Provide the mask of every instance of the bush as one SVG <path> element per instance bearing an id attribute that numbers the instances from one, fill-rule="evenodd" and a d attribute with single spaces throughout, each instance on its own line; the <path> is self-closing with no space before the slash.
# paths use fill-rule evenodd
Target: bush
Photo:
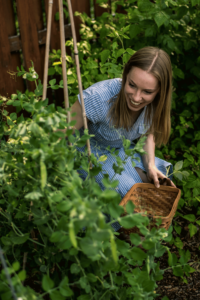
<path id="1" fill-rule="evenodd" d="M 171 226 L 169 233 L 162 229 L 148 229 L 149 221 L 147 217 L 132 213 L 133 207 L 127 206 L 128 216 L 121 218 L 122 209 L 118 205 L 120 198 L 114 190 L 118 183 L 104 178 L 105 191 L 101 191 L 93 178 L 101 169 L 104 157 L 96 158 L 92 155 L 91 160 L 94 166 L 90 171 L 87 154 L 76 152 L 76 145 L 83 146 L 90 137 L 87 131 L 81 139 L 78 132 L 73 136 L 70 127 L 74 123 L 67 123 L 65 110 L 52 104 L 48 106 L 48 100 L 41 102 L 42 86 L 33 67 L 28 72 L 22 69 L 18 74 L 38 83 L 34 93 L 16 93 L 6 104 L 16 106 L 17 114 L 26 110 L 31 116 L 26 118 L 13 113 L 9 116 L 4 112 L 6 120 L 1 128 L 1 137 L 10 135 L 7 143 L 2 141 L 0 152 L 0 180 L 1 196 L 0 203 L 1 225 L 0 229 L 3 251 L 9 265 L 9 271 L 17 296 L 23 299 L 41 299 L 48 293 L 51 299 L 76 299 L 80 300 L 95 299 L 155 299 L 156 281 L 161 280 L 164 272 L 155 261 L 155 257 L 161 257 L 167 250 L 169 257 L 168 262 L 174 274 L 184 279 L 193 269 L 186 264 L 189 259 L 188 252 L 181 251 L 182 258 L 178 260 L 175 254 L 171 254 L 167 246 L 161 245 L 161 240 L 173 242 Z M 84 14 L 80 15 L 83 21 L 81 32 L 83 38 L 79 45 L 82 78 L 84 89 L 100 80 L 121 76 L 123 65 L 135 51 L 144 46 L 150 45 L 162 48 L 170 55 L 173 67 L 174 87 L 172 107 L 172 131 L 170 144 L 156 151 L 157 156 L 170 160 L 173 164 L 184 157 L 183 167 L 190 175 L 188 180 L 183 179 L 177 174 L 177 183 L 185 192 L 180 204 L 189 203 L 197 206 L 199 193 L 199 155 L 200 140 L 198 119 L 199 97 L 197 78 L 199 78 L 199 51 L 197 44 L 199 29 L 199 1 L 156 1 L 155 3 L 145 0 L 138 1 L 128 0 L 125 5 L 123 0 L 115 3 L 122 4 L 126 13 L 112 15 L 105 13 L 95 21 Z M 142 243 L 138 234 L 131 234 L 132 247 L 117 238 L 110 225 L 115 219 L 119 220 L 125 228 L 136 226 L 146 238 Z M 74 60 L 67 56 L 68 66 L 68 81 L 71 103 L 75 102 L 78 92 Z M 13 298 L 5 276 L 5 270 L 1 274 L 0 292 L 3 300 Z M 60 62 L 54 62 L 60 59 L 60 50 L 51 54 L 52 65 L 49 70 L 50 75 L 61 74 Z M 90 173 L 84 183 L 78 173 L 81 166 Z M 72 146 L 67 145 L 63 132 L 56 132 L 58 128 L 67 128 L 67 134 Z M 54 78 L 49 83 L 51 88 L 57 89 L 63 85 L 62 80 L 58 85 Z M 195 216 L 191 218 L 191 237 L 195 232 Z M 105 223 L 105 213 L 111 214 L 111 222 Z M 124 162 L 120 161 L 116 172 L 120 172 Z M 140 140 L 138 146 L 140 152 L 144 140 Z M 19 283 L 25 280 L 26 287 Z M 72 46 L 72 41 L 68 41 L 67 45 Z M 190 109 L 183 107 L 190 104 Z M 143 245 L 143 250 L 136 246 Z"/>

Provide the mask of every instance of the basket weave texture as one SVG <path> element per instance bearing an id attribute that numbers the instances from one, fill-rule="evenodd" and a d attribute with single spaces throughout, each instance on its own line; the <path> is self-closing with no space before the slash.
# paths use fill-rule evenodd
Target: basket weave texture
<path id="1" fill-rule="evenodd" d="M 178 203 L 181 196 L 181 190 L 170 186 L 160 186 L 160 188 L 156 188 L 154 184 L 141 183 L 137 183 L 132 187 L 122 200 L 119 205 L 125 207 L 128 201 L 132 201 L 135 206 L 134 213 L 141 213 L 146 212 L 148 217 L 152 219 L 150 227 L 155 227 L 156 219 L 161 218 L 162 222 L 158 228 L 165 228 L 167 231 L 171 223 L 177 209 Z M 138 232 L 137 226 L 129 229 L 122 228 L 125 234 L 129 234 L 133 232 Z M 126 215 L 126 212 L 122 215 L 122 216 Z"/>

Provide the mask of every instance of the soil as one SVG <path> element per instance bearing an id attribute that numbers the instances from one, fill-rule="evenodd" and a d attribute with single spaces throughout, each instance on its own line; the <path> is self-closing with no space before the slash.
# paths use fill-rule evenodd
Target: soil
<path id="1" fill-rule="evenodd" d="M 186 220 L 179 216 L 173 219 L 173 224 L 175 220 L 181 227 L 182 231 L 179 236 L 183 244 L 183 250 L 189 250 L 191 255 L 189 262 L 190 266 L 197 271 L 193 273 L 190 273 L 190 277 L 187 277 L 188 284 L 183 282 L 181 278 L 173 275 L 172 269 L 166 270 L 161 281 L 157 282 L 158 287 L 156 291 L 161 295 L 155 299 L 160 300 L 166 295 L 170 300 L 200 300 L 200 229 L 191 239 L 188 228 L 189 223 L 190 222 Z M 168 256 L 166 252 L 163 257 L 159 258 L 160 264 L 161 269 L 168 269 Z M 175 253 L 179 259 L 180 258 L 177 247 L 173 245 L 165 244 L 170 248 L 171 252 Z M 184 215 L 196 213 L 189 208 L 184 208 L 182 212 Z M 174 229 L 173 233 L 174 239 L 178 235 Z"/>

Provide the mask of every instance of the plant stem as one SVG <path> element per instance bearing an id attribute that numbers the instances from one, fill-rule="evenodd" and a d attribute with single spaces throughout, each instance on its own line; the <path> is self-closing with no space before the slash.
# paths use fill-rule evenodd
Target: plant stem
<path id="1" fill-rule="evenodd" d="M 109 273 L 109 274 L 111 282 L 111 286 L 113 287 L 113 278 L 110 270 Z"/>

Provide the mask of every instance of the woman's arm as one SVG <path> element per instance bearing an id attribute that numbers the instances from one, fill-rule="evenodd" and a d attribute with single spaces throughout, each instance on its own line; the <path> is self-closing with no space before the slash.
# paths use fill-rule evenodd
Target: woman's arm
<path id="1" fill-rule="evenodd" d="M 156 168 L 155 163 L 155 145 L 154 138 L 153 134 L 149 134 L 147 137 L 146 142 L 143 149 L 148 153 L 142 156 L 142 160 L 147 173 L 147 178 L 149 181 L 150 182 L 153 180 L 155 186 L 158 188 L 160 187 L 159 180 L 159 178 L 164 179 L 162 178 L 166 178 L 166 176 Z M 176 187 L 174 183 L 171 180 L 170 182 L 171 186 Z"/>
<path id="2" fill-rule="evenodd" d="M 78 100 L 72 105 L 71 109 L 70 114 L 76 113 L 76 115 L 75 116 L 71 116 L 71 121 L 75 120 L 76 122 L 76 123 L 73 128 L 78 130 L 83 127 L 84 123 L 83 122 L 82 112 L 82 108 Z M 66 129 L 58 129 L 58 131 L 61 131 L 65 133 L 66 131 Z"/>
<path id="3" fill-rule="evenodd" d="M 142 160 L 145 168 L 146 170 L 147 171 L 150 167 L 155 166 L 155 145 L 154 138 L 153 134 L 149 134 L 147 137 L 143 150 L 144 149 L 147 154 L 145 154 L 142 156 Z"/>

